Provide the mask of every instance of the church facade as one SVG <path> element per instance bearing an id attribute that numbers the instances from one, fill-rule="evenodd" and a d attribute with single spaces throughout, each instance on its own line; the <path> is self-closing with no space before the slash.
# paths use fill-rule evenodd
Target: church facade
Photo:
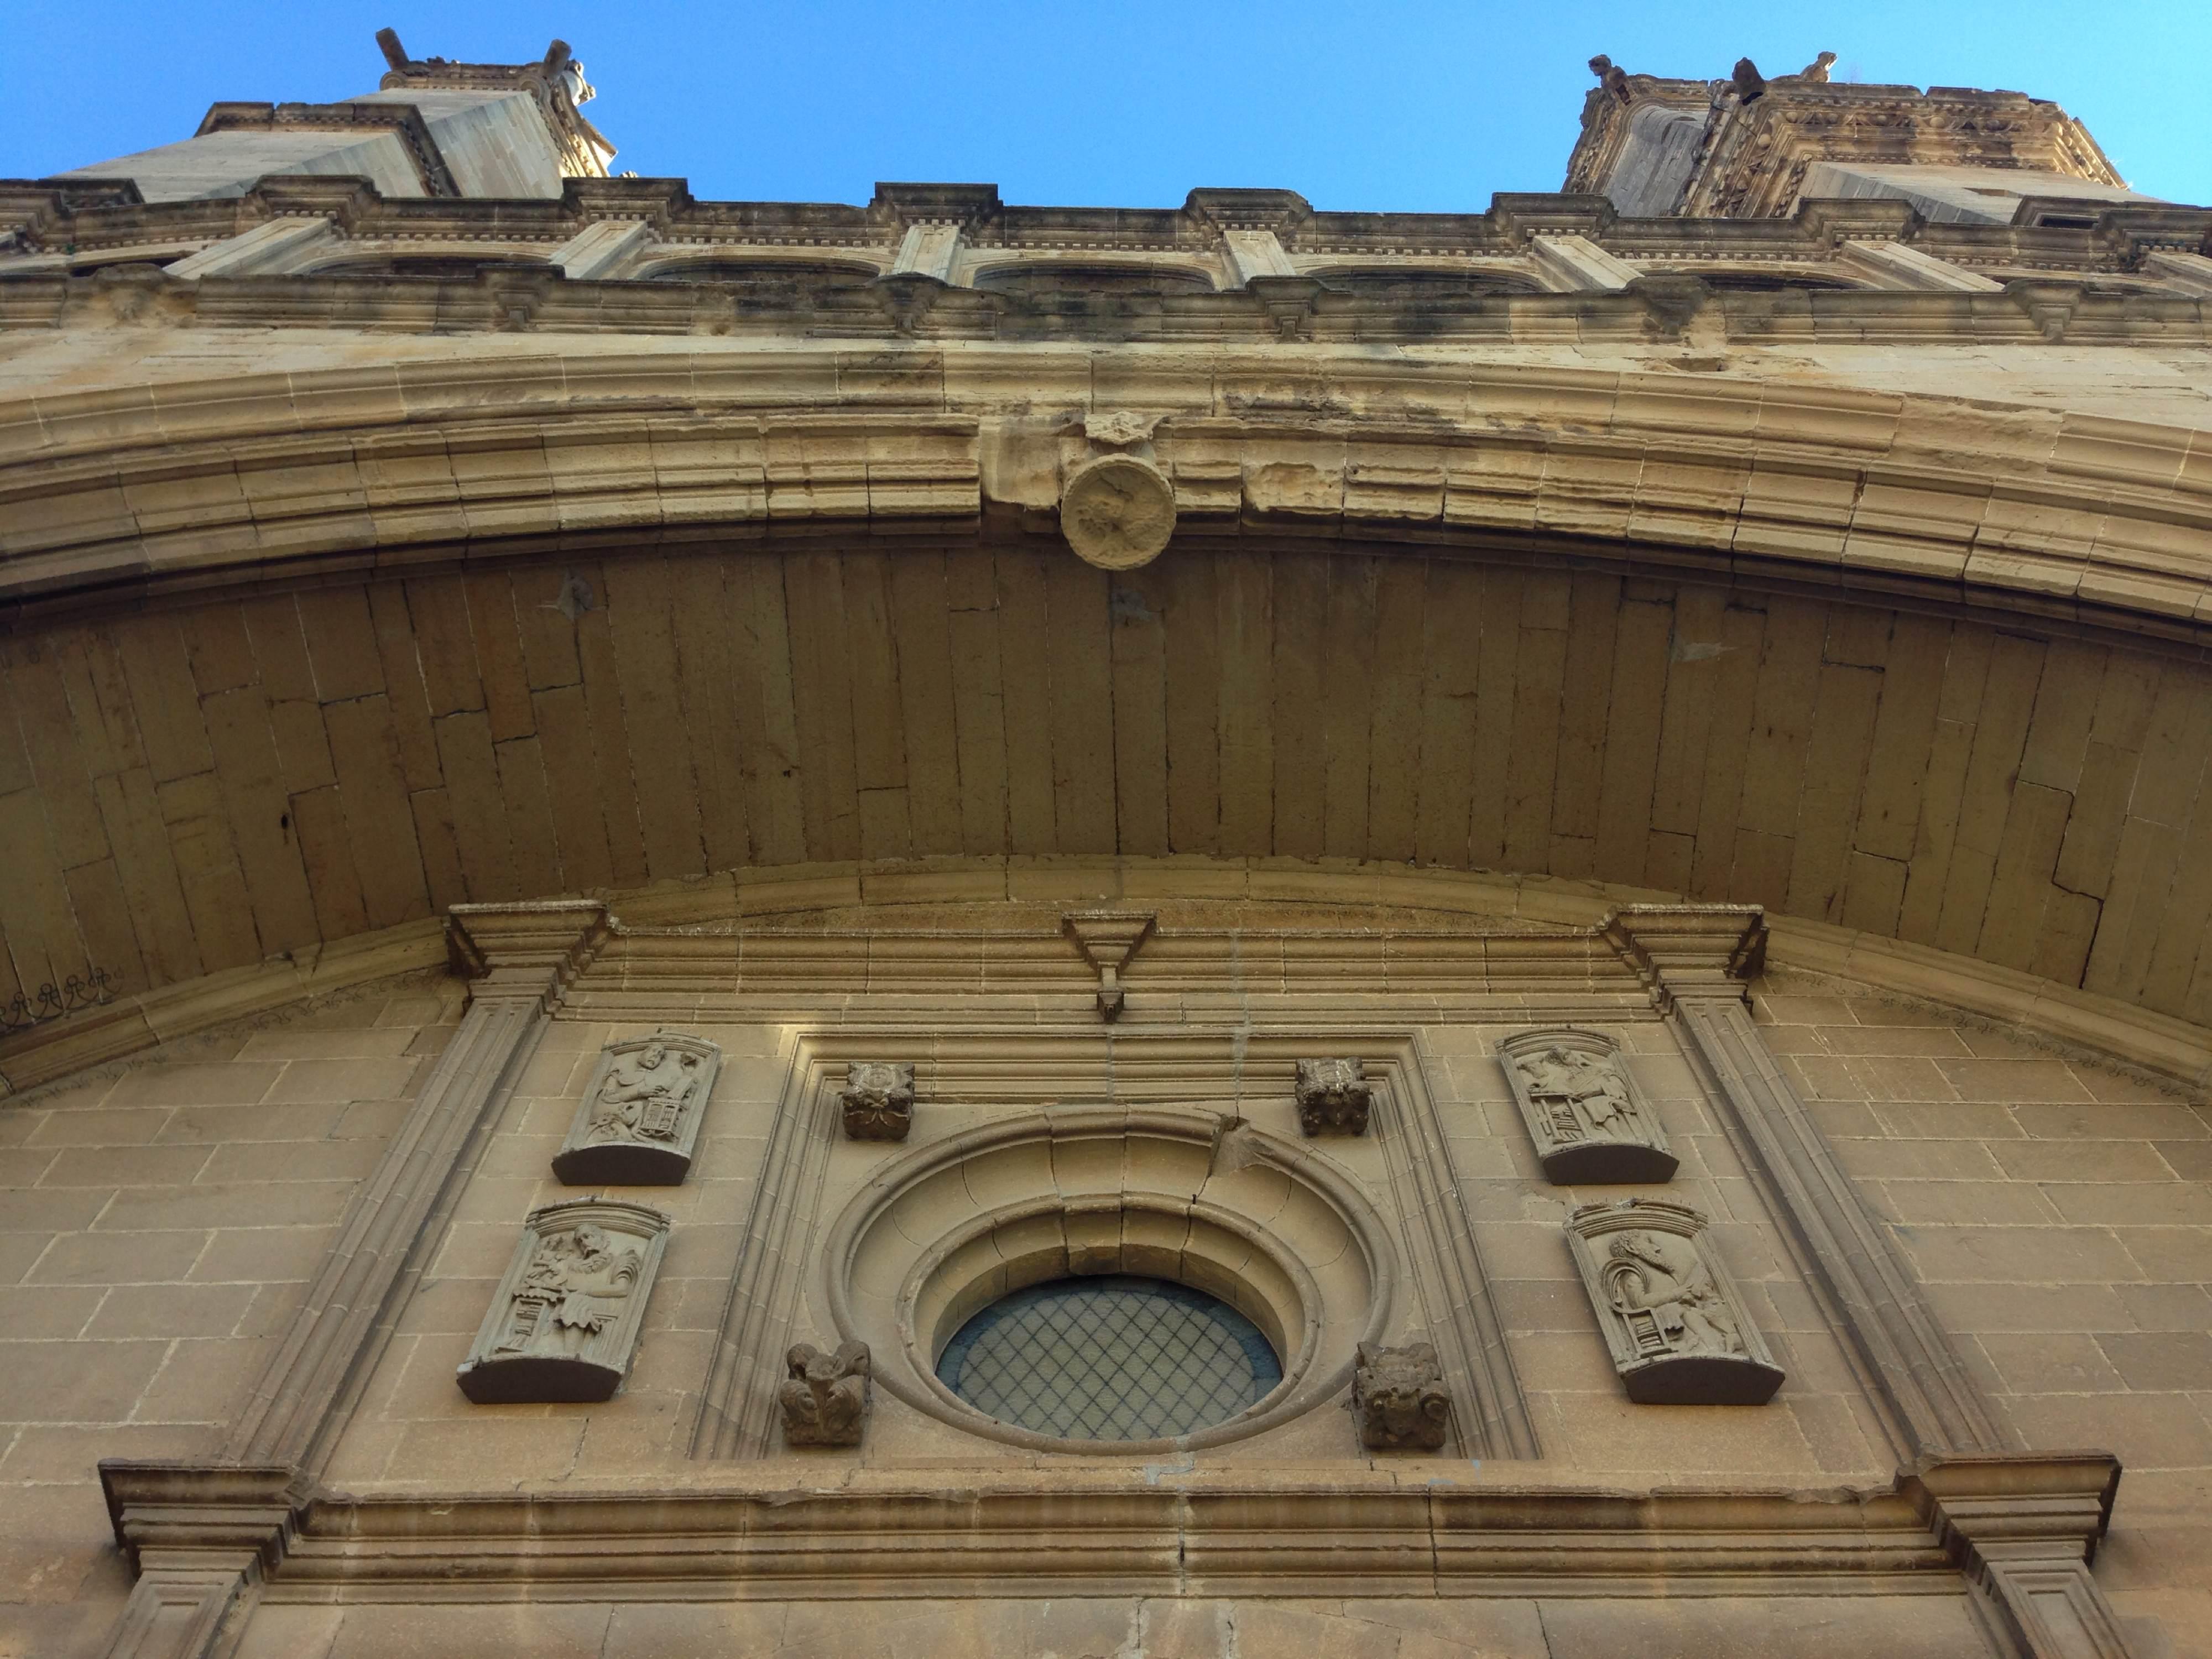
<path id="1" fill-rule="evenodd" d="M 866 206 L 697 201 L 680 180 L 617 176 L 568 46 L 520 66 L 417 59 L 387 30 L 380 88 L 339 105 L 217 103 L 192 137 L 0 192 L 0 1655 L 1184 1656 L 2204 1656 L 2212 1632 L 2212 210 L 2143 198 L 2058 106 L 2014 93 L 1834 83 L 1826 70 L 1667 80 L 1597 60 L 1565 189 L 1456 216 L 1322 212 L 1286 190 L 1195 189 L 1179 209 L 1024 208 L 978 185 L 883 184 Z"/>

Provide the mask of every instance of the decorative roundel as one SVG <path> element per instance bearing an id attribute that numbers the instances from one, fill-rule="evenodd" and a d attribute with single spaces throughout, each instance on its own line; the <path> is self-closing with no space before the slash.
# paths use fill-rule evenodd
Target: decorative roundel
<path id="1" fill-rule="evenodd" d="M 1132 454 L 1111 453 L 1095 458 L 1077 468 L 1066 483 L 1060 505 L 1061 528 L 1073 550 L 1089 564 L 1111 570 L 1130 569 L 1146 564 L 1166 548 L 1175 528 L 1176 514 L 1173 486 L 1158 467 Z"/>

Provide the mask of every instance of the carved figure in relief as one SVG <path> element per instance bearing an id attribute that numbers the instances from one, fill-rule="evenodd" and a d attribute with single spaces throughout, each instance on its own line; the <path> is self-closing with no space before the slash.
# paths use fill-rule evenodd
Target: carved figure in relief
<path id="1" fill-rule="evenodd" d="M 685 1178 L 719 1069 L 720 1050 L 707 1040 L 678 1032 L 612 1042 L 604 1050 L 552 1170 L 568 1185 L 676 1185 Z"/>
<path id="2" fill-rule="evenodd" d="M 622 1303 L 634 1291 L 643 1264 L 635 1249 L 615 1249 L 605 1229 L 587 1222 L 570 1231 L 548 1235 L 534 1251 L 518 1291 L 509 1334 L 496 1351 L 501 1353 L 538 1352 L 569 1358 L 581 1357 L 592 1340 L 618 1318 Z"/>
<path id="3" fill-rule="evenodd" d="M 1686 1405 L 1759 1405 L 1769 1400 L 1784 1380 L 1705 1234 L 1707 1218 L 1693 1209 L 1668 1200 L 1641 1197 L 1580 1206 L 1568 1219 L 1567 1239 L 1612 1358 L 1631 1400 L 1642 1403 Z"/>
<path id="4" fill-rule="evenodd" d="M 470 1399 L 479 1403 L 605 1400 L 620 1386 L 635 1348 L 642 1309 L 665 1243 L 669 1218 L 659 1212 L 619 1200 L 591 1198 L 546 1206 L 532 1212 L 456 1381 Z"/>
<path id="5" fill-rule="evenodd" d="M 1650 1329 L 1654 1346 L 1662 1345 L 1674 1352 L 1735 1356 L 1746 1352 L 1737 1323 L 1708 1269 L 1688 1242 L 1641 1229 L 1612 1235 L 1604 1281 L 1614 1306 L 1628 1317 L 1632 1330 Z"/>
<path id="6" fill-rule="evenodd" d="M 872 1364 L 869 1346 L 859 1340 L 849 1340 L 829 1354 L 809 1344 L 796 1345 L 787 1353 L 787 1378 L 779 1386 L 778 1397 L 787 1443 L 796 1445 L 856 1446 L 860 1440 L 867 1404 Z"/>
<path id="7" fill-rule="evenodd" d="M 1352 1398 L 1364 1445 L 1376 1449 L 1416 1449 L 1435 1450 L 1443 1447 L 1449 1421 L 1449 1401 L 1433 1345 L 1422 1343 L 1395 1349 L 1363 1344 L 1358 1348 Z"/>
<path id="8" fill-rule="evenodd" d="M 1548 1178 L 1558 1183 L 1664 1182 L 1678 1166 L 1653 1115 L 1636 1092 L 1611 1039 L 1590 1032 L 1523 1033 L 1501 1044 L 1501 1059 Z"/>
<path id="9" fill-rule="evenodd" d="M 1364 1078 L 1362 1062 L 1356 1058 L 1331 1058 L 1296 1061 L 1296 1100 L 1302 1128 L 1308 1137 L 1327 1134 L 1358 1135 L 1365 1133 L 1370 1118 L 1372 1088 Z"/>
<path id="10" fill-rule="evenodd" d="M 1599 1062 L 1586 1052 L 1554 1046 L 1518 1063 L 1534 1098 L 1550 1108 L 1552 1120 L 1560 1139 L 1580 1139 L 1591 1135 L 1614 1138 L 1631 1128 L 1633 1115 L 1624 1082 L 1613 1066 Z"/>
<path id="11" fill-rule="evenodd" d="M 653 1042 L 635 1055 L 617 1059 L 611 1066 L 599 1092 L 590 1124 L 590 1138 L 598 1142 L 625 1139 L 674 1140 L 697 1087 L 699 1063 L 695 1055 L 673 1054 L 665 1043 Z"/>

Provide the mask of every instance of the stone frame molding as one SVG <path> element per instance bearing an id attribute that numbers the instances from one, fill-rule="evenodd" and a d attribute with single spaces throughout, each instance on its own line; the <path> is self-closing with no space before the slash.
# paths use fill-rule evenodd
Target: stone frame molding
<path id="1" fill-rule="evenodd" d="M 829 1304 L 839 1334 L 867 1341 L 878 1357 L 876 1382 L 910 1406 L 967 1432 L 1039 1451 L 1139 1455 L 1201 1449 L 1263 1433 L 1333 1400 L 1350 1381 L 1358 1345 L 1379 1340 L 1395 1312 L 1401 1273 L 1387 1224 L 1344 1176 L 1302 1150 L 1217 1113 L 1074 1107 L 1019 1115 L 921 1147 L 881 1170 L 831 1224 L 821 1258 Z M 1050 1279 L 1120 1273 L 1172 1279 L 1218 1296 L 1258 1324 L 1282 1360 L 1282 1382 L 1231 1421 L 1175 1438 L 1102 1443 L 1060 1439 L 989 1419 L 936 1377 L 937 1352 L 972 1314 L 1010 1291 Z M 1335 1262 L 1316 1273 L 1270 1219 L 1296 1208 L 1307 1225 L 1334 1225 L 1357 1252 L 1357 1273 Z M 1000 1201 L 986 1211 L 962 1203 L 935 1221 L 933 1189 L 988 1192 Z M 913 1240 L 943 1227 L 928 1243 Z"/>

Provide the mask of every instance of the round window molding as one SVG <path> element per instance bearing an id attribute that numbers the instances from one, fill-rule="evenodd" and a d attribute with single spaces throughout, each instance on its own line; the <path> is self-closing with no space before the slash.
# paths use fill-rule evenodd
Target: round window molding
<path id="1" fill-rule="evenodd" d="M 1361 1342 L 1378 1342 L 1389 1327 L 1398 1277 L 1386 1225 L 1348 1178 L 1313 1152 L 1212 1114 L 1078 1108 L 1021 1115 L 912 1150 L 882 1170 L 838 1216 L 823 1256 L 829 1304 L 839 1336 L 870 1343 L 878 1384 L 918 1411 L 978 1436 L 1034 1449 L 1103 1455 L 1198 1449 L 1262 1434 L 1332 1399 L 1348 1384 Z M 943 1351 L 975 1315 L 1012 1293 L 1050 1280 L 1109 1274 L 1170 1280 L 1217 1297 L 1257 1327 L 1280 1360 L 1282 1381 L 1258 1401 L 1225 1421 L 1176 1437 L 1121 1440 L 1065 1439 L 997 1419 L 960 1397 L 937 1374 Z"/>

